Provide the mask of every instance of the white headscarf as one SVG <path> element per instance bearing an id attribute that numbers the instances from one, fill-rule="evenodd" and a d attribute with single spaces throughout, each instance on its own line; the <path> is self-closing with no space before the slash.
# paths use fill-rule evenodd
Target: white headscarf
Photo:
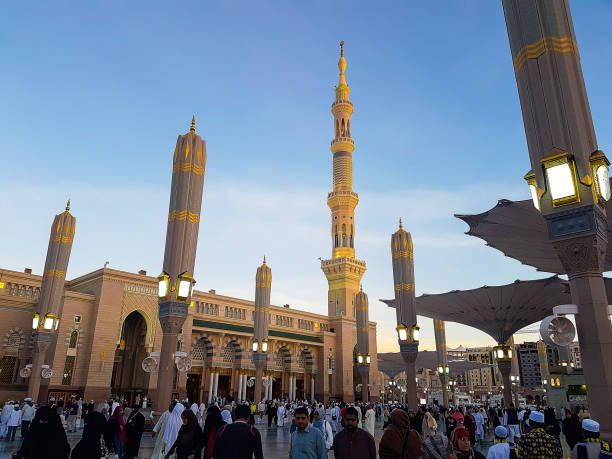
<path id="1" fill-rule="evenodd" d="M 182 424 L 181 414 L 185 409 L 184 405 L 178 402 L 173 409 L 170 416 L 168 420 L 163 439 L 166 446 L 169 450 L 176 440 L 179 430 L 183 423 Z"/>
<path id="2" fill-rule="evenodd" d="M 222 419 L 228 424 L 232 424 L 233 420 L 232 422 L 231 412 L 227 410 L 223 410 L 221 413 Z"/>
<path id="3" fill-rule="evenodd" d="M 198 405 L 195 403 L 193 403 L 190 408 L 193 413 L 193 414 L 197 416 L 198 412 Z"/>

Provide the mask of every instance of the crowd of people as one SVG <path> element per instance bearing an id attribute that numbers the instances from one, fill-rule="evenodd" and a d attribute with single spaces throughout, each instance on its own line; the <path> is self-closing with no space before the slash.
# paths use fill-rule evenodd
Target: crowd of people
<path id="1" fill-rule="evenodd" d="M 572 459 L 591 459 L 612 456 L 610 446 L 599 438 L 599 424 L 590 418 L 585 410 L 565 411 L 564 419 L 559 420 L 552 408 L 515 407 L 511 404 L 508 408 L 467 406 L 444 408 L 437 405 L 423 406 L 414 411 L 401 404 L 288 402 L 279 400 L 257 403 L 236 403 L 230 398 L 217 400 L 209 406 L 174 399 L 163 413 L 144 412 L 140 403 L 130 405 L 119 399 L 96 404 L 73 399 L 65 403 L 52 399 L 36 407 L 31 399 L 26 398 L 22 403 L 6 402 L 0 413 L 0 437 L 8 442 L 20 442 L 12 457 L 29 459 L 106 458 L 129 459 L 138 457 L 147 416 L 151 418 L 154 449 L 151 457 L 155 459 L 222 459 L 263 458 L 262 440 L 258 425 L 269 430 L 288 429 L 289 436 L 288 459 L 321 459 L 334 457 L 340 459 L 484 459 L 483 451 L 488 450 L 486 459 L 532 458 L 561 459 L 563 455 L 561 433 L 568 446 Z M 78 443 L 71 449 L 66 432 L 77 432 L 82 426 L 84 430 Z M 377 423 L 383 430 L 378 446 L 374 438 Z"/>

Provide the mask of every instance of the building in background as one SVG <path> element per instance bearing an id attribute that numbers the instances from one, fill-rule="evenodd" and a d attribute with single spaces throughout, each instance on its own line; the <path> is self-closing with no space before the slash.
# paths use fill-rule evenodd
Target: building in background
<path id="1" fill-rule="evenodd" d="M 575 368 L 582 368 L 582 363 L 581 352 L 580 347 L 578 342 L 573 342 L 568 346 L 569 348 L 570 358 L 570 362 L 573 363 Z"/>

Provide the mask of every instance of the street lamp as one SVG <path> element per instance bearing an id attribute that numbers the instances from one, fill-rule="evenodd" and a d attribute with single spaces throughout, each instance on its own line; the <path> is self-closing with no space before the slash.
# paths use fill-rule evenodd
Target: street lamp
<path id="1" fill-rule="evenodd" d="M 32 322 L 32 328 L 33 330 L 37 330 L 39 326 L 40 320 L 40 315 L 37 311 L 34 315 Z"/>
<path id="2" fill-rule="evenodd" d="M 159 299 L 164 300 L 168 298 L 170 290 L 170 276 L 166 273 L 162 273 L 158 278 L 158 295 Z"/>
<path id="3" fill-rule="evenodd" d="M 191 294 L 192 287 L 195 282 L 191 274 L 186 272 L 179 275 L 178 278 L 177 299 L 183 301 L 187 299 Z"/>
<path id="4" fill-rule="evenodd" d="M 53 313 L 48 313 L 41 319 L 39 313 L 35 313 L 32 322 L 32 330 L 38 330 L 48 332 L 56 331 L 59 326 L 60 318 Z"/>
<path id="5" fill-rule="evenodd" d="M 598 151 L 590 155 L 590 162 L 593 176 L 595 179 L 595 190 L 597 198 L 607 202 L 610 198 L 611 194 L 609 179 L 609 168 L 610 162 L 602 152 Z"/>
<path id="6" fill-rule="evenodd" d="M 408 330 L 406 326 L 402 324 L 399 324 L 396 329 L 396 330 L 398 334 L 398 338 L 401 343 L 406 343 L 408 340 Z"/>

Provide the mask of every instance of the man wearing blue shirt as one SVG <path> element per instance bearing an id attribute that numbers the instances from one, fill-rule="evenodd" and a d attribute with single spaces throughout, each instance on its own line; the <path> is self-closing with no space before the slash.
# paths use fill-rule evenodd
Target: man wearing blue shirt
<path id="1" fill-rule="evenodd" d="M 291 434 L 290 444 L 289 459 L 327 459 L 327 451 L 322 432 L 318 429 L 309 424 L 308 410 L 304 407 L 300 407 L 295 410 L 295 424 L 298 429 Z"/>

